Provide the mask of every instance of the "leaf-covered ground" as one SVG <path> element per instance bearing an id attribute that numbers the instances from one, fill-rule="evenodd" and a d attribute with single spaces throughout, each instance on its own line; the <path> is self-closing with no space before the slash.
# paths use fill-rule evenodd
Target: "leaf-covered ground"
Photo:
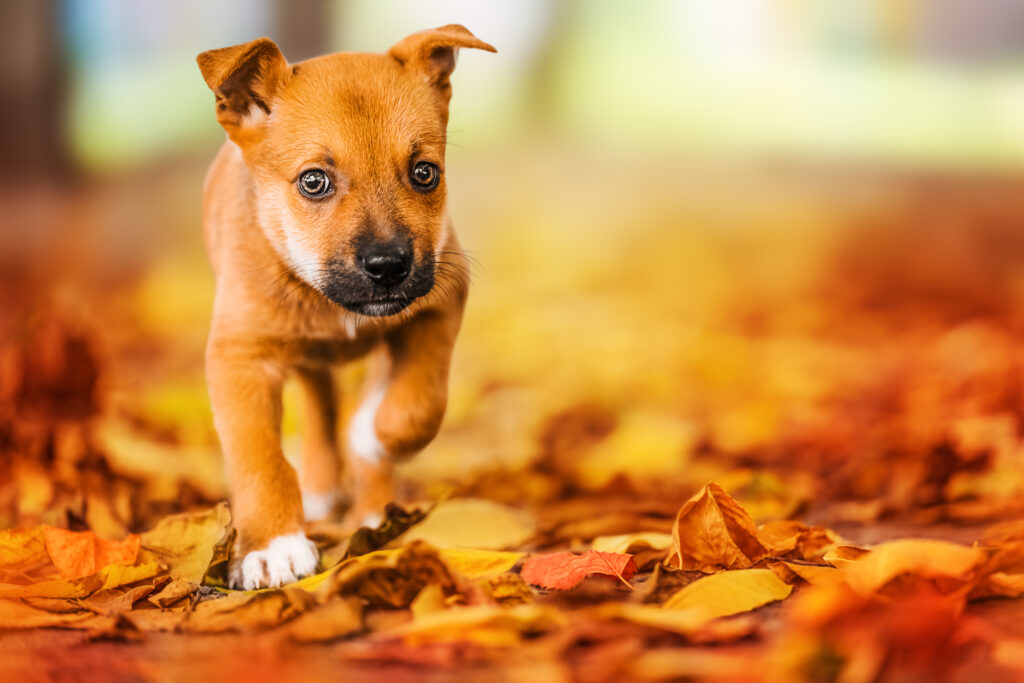
<path id="1" fill-rule="evenodd" d="M 155 260 L 130 277 L 73 288 L 31 268 L 11 272 L 0 288 L 0 411 L 0 675 L 3 680 L 270 680 L 460 678 L 605 681 L 690 679 L 728 681 L 1020 680 L 1024 671 L 1024 444 L 1021 440 L 1024 321 L 1024 231 L 1013 185 L 906 179 L 832 187 L 827 183 L 727 182 L 637 174 L 622 191 L 647 199 L 625 208 L 555 168 L 562 192 L 546 196 L 544 171 L 533 180 L 532 202 L 488 194 L 483 180 L 458 179 L 473 202 L 453 208 L 488 231 L 461 230 L 480 265 L 453 373 L 451 407 L 439 440 L 399 472 L 402 486 L 381 527 L 350 533 L 341 518 L 307 528 L 321 552 L 321 573 L 279 590 L 231 592 L 224 583 L 233 530 L 199 363 L 210 284 L 198 250 Z M 295 452 L 294 415 L 286 418 L 285 451 Z M 350 391 L 359 381 L 358 367 L 337 376 Z"/>

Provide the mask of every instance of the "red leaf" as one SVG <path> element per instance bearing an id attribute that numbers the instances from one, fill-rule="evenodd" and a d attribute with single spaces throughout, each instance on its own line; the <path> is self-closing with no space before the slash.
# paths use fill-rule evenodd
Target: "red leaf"
<path id="1" fill-rule="evenodd" d="M 142 541 L 138 535 L 132 534 L 121 541 L 113 541 L 100 538 L 92 531 L 74 532 L 53 527 L 43 527 L 44 543 L 52 561 L 62 576 L 69 579 L 79 578 L 90 575 L 109 565 L 116 564 L 129 564 L 135 561 Z"/>
<path id="2" fill-rule="evenodd" d="M 576 586 L 589 576 L 597 574 L 616 577 L 627 583 L 637 570 L 633 557 L 629 554 L 589 550 L 581 555 L 565 552 L 530 557 L 523 566 L 521 576 L 527 582 L 547 589 L 560 590 L 567 590 Z"/>

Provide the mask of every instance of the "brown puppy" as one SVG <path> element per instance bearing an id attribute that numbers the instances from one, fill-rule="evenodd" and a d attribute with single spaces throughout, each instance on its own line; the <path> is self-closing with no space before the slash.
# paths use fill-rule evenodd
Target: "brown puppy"
<path id="1" fill-rule="evenodd" d="M 467 291 L 467 265 L 446 213 L 445 148 L 451 75 L 458 47 L 495 50 L 461 26 L 451 25 L 409 36 L 383 54 L 339 53 L 289 66 L 274 43 L 267 39 L 199 54 L 197 61 L 207 84 L 216 95 L 217 118 L 229 137 L 211 166 L 204 189 L 204 223 L 207 246 L 217 284 L 206 362 L 209 390 L 232 489 L 232 508 L 238 536 L 230 582 L 247 589 L 284 584 L 316 570 L 318 554 L 303 532 L 303 520 L 326 516 L 333 504 L 340 476 L 335 424 L 339 415 L 330 366 L 373 354 L 366 392 L 346 431 L 355 520 L 368 521 L 392 497 L 391 461 L 421 450 L 437 433 L 446 405 L 449 361 Z M 301 482 L 282 455 L 280 433 L 282 381 L 291 373 L 301 382 L 305 416 Z"/>

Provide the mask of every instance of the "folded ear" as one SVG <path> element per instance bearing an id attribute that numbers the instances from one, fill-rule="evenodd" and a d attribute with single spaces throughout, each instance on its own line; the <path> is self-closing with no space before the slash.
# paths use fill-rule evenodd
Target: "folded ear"
<path id="1" fill-rule="evenodd" d="M 283 84 L 288 74 L 288 65 L 275 43 L 267 38 L 261 38 L 245 44 L 203 52 L 197 56 L 197 63 L 208 86 L 216 96 L 218 121 L 235 142 L 239 143 L 253 131 L 272 110 L 275 94 Z"/>
<path id="2" fill-rule="evenodd" d="M 455 68 L 457 49 L 465 47 L 497 52 L 494 47 L 478 39 L 467 29 L 460 25 L 453 24 L 415 33 L 405 38 L 390 49 L 388 54 L 405 67 L 421 72 L 428 83 L 437 89 L 440 96 L 444 113 L 447 114 L 447 105 L 450 98 L 451 90 L 449 76 Z"/>

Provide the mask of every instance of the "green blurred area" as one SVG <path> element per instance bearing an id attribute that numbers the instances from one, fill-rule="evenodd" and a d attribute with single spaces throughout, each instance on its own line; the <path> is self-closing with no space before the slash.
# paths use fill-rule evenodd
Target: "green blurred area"
<path id="1" fill-rule="evenodd" d="M 499 48 L 498 56 L 464 54 L 456 75 L 451 129 L 453 142 L 475 151 L 509 147 L 539 131 L 581 145 L 623 150 L 720 156 L 842 160 L 932 168 L 1013 169 L 1024 166 L 1024 30 L 1020 12 L 1007 3 L 863 2 L 773 2 L 766 0 L 704 0 L 627 2 L 436 2 L 428 6 L 396 0 L 379 2 L 221 3 L 212 14 L 202 4 L 78 0 L 66 3 L 70 67 L 69 131 L 74 158 L 88 170 L 133 166 L 190 150 L 206 149 L 221 135 L 210 114 L 213 102 L 192 61 L 198 51 L 276 32 L 295 7 L 316 5 L 308 26 L 319 37 L 303 41 L 302 27 L 288 29 L 299 38 L 284 42 L 286 57 L 303 58 L 307 44 L 322 44 L 329 50 L 382 50 L 413 30 L 459 21 Z M 231 17 L 245 11 L 248 34 Z M 141 29 L 152 35 L 150 41 L 131 34 Z"/>

